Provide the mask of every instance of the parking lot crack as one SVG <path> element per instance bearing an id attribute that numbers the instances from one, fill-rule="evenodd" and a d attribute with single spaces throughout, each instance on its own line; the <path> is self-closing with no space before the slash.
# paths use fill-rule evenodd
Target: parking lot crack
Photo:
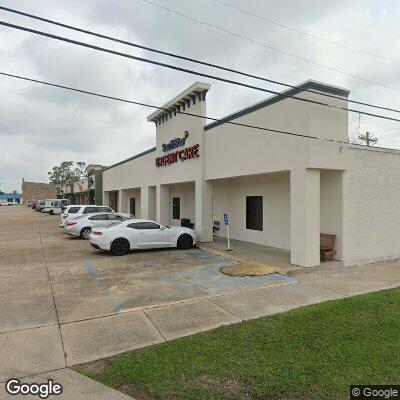
<path id="1" fill-rule="evenodd" d="M 47 258 L 43 244 L 43 241 L 41 232 L 39 227 L 38 226 L 38 231 L 40 240 L 41 248 L 43 255 L 44 259 L 44 263 L 46 268 L 47 275 L 49 282 L 52 298 L 55 310 L 58 328 L 63 354 L 65 366 L 67 366 L 67 362 L 66 360 L 67 354 L 65 350 L 64 342 L 61 330 L 60 323 L 59 315 L 55 299 L 54 291 L 48 266 Z"/>
<path id="2" fill-rule="evenodd" d="M 148 314 L 145 309 L 142 310 L 143 312 L 147 317 L 154 327 L 158 332 L 164 340 L 164 341 L 168 341 L 167 340 L 160 330 Z"/>

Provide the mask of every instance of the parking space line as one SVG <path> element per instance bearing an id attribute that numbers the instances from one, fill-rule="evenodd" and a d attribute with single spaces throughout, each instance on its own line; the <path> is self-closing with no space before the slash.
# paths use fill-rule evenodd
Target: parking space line
<path id="1" fill-rule="evenodd" d="M 85 266 L 90 274 L 93 276 L 96 281 L 97 285 L 99 286 L 103 293 L 104 297 L 109 299 L 113 304 L 115 310 L 117 314 L 122 314 L 123 310 L 121 306 L 117 300 L 111 295 L 107 286 L 101 277 L 99 277 L 95 268 L 92 262 L 90 261 L 85 261 Z"/>

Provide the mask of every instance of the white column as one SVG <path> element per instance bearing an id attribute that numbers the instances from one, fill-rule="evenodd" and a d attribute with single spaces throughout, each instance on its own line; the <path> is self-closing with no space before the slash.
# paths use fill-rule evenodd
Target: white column
<path id="1" fill-rule="evenodd" d="M 146 219 L 150 218 L 149 217 L 149 190 L 148 186 L 143 186 L 145 187 L 141 187 L 141 215 L 140 213 L 141 218 Z"/>
<path id="2" fill-rule="evenodd" d="M 116 211 L 120 212 L 124 212 L 123 207 L 123 191 L 124 190 L 120 189 L 118 191 L 118 204 L 117 206 L 118 210 Z"/>
<path id="3" fill-rule="evenodd" d="M 169 212 L 170 208 L 169 189 L 169 185 L 157 185 L 156 190 L 156 219 L 160 224 L 165 225 L 170 225 L 170 217 Z"/>
<path id="4" fill-rule="evenodd" d="M 308 169 L 291 170 L 290 181 L 291 213 L 291 263 L 297 265 L 305 267 L 320 265 L 320 171 Z"/>
<path id="5" fill-rule="evenodd" d="M 202 179 L 195 180 L 195 228 L 198 238 L 199 242 L 206 242 L 213 241 L 213 234 L 212 230 L 213 226 L 212 209 L 212 184 L 210 181 L 206 181 Z"/>
<path id="6" fill-rule="evenodd" d="M 153 220 L 155 220 L 157 215 L 156 192 L 156 186 L 149 186 L 148 189 L 148 219 Z"/>

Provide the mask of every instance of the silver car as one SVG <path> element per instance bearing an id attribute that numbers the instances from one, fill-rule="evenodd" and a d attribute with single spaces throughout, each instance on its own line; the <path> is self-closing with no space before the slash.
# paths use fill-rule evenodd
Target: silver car
<path id="1" fill-rule="evenodd" d="M 129 219 L 133 219 L 135 217 L 131 214 L 119 213 L 104 213 L 94 213 L 85 215 L 81 215 L 74 218 L 72 218 L 65 223 L 65 229 L 68 234 L 76 236 L 79 236 L 84 239 L 88 239 L 92 228 L 104 227 L 112 223 L 119 222 Z"/>
<path id="2" fill-rule="evenodd" d="M 43 212 L 45 205 L 45 201 L 43 200 L 41 200 L 37 202 L 35 206 L 35 211 L 43 213 Z"/>

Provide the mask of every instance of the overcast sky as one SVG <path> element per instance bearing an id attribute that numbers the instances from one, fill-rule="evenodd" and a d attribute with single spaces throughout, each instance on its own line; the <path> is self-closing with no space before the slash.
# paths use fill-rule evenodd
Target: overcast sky
<path id="1" fill-rule="evenodd" d="M 223 0 L 228 3 L 280 23 L 325 39 L 371 53 L 399 60 L 398 62 L 365 55 L 306 36 L 241 13 L 211 0 L 151 0 L 175 10 L 301 57 L 377 83 L 370 83 L 275 52 L 265 47 L 197 23 L 139 0 L 0 0 L 0 4 L 145 45 L 224 65 L 292 84 L 311 79 L 322 81 L 350 89 L 352 99 L 400 108 L 400 23 L 400 0 L 382 0 L 309 0 L 302 2 L 295 0 Z M 21 179 L 48 182 L 47 171 L 64 160 L 82 161 L 109 165 L 155 145 L 155 126 L 145 120 L 152 110 L 0 76 L 1 103 L 0 112 L 0 188 L 7 191 L 20 190 Z M 161 106 L 185 88 L 201 78 L 86 49 L 0 26 L 0 49 L 1 71 Z M 265 98 L 265 93 L 207 80 L 212 86 L 207 98 L 208 116 L 219 117 Z M 164 57 L 73 32 L 0 11 L 1 20 L 27 26 L 137 55 L 144 56 L 218 75 L 222 72 Z M 361 116 L 361 130 L 375 132 L 380 146 L 400 148 L 400 123 Z M 355 131 L 359 116 L 352 115 L 349 128 L 351 134 Z M 268 88 L 283 91 L 282 87 L 264 84 Z M 224 74 L 236 80 L 241 77 Z M 252 84 L 261 85 L 256 81 L 246 80 Z"/>

